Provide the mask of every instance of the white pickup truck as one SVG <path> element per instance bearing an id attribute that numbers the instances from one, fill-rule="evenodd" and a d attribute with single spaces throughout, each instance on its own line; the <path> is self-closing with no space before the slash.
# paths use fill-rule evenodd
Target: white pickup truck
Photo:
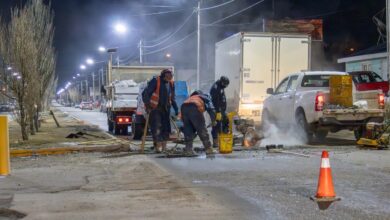
<path id="1" fill-rule="evenodd" d="M 289 125 L 299 126 L 297 127 L 302 130 L 308 141 L 312 140 L 313 135 L 319 140 L 323 140 L 329 132 L 336 132 L 344 129 L 353 130 L 357 139 L 364 134 L 367 122 L 382 122 L 384 119 L 384 94 L 379 90 L 359 92 L 353 87 L 353 102 L 360 105 L 360 107 L 346 108 L 329 104 L 329 78 L 333 75 L 349 75 L 344 72 L 316 71 L 318 72 L 303 72 L 291 74 L 281 81 L 274 92 L 272 88 L 267 89 L 267 93 L 271 95 L 264 101 L 264 105 L 262 117 L 263 129 L 270 123 L 280 126 Z"/>

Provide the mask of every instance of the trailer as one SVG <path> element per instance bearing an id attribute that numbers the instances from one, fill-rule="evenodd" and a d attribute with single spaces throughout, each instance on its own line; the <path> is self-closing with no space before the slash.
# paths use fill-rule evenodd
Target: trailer
<path id="1" fill-rule="evenodd" d="M 301 34 L 262 33 L 245 32 L 241 32 L 216 43 L 215 52 L 215 80 L 217 80 L 222 76 L 227 76 L 230 80 L 230 84 L 225 90 L 229 112 L 234 111 L 238 113 L 240 117 L 254 120 L 255 124 L 259 124 L 261 120 L 263 102 L 268 96 L 266 92 L 267 88 L 275 88 L 280 80 L 284 78 L 290 73 L 299 72 L 306 70 L 310 70 L 310 63 L 311 39 L 309 35 Z"/>

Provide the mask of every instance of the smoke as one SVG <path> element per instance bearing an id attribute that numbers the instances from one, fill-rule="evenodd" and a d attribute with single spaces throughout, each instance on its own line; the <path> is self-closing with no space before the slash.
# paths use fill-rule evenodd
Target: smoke
<path id="1" fill-rule="evenodd" d="M 260 145 L 261 147 L 265 147 L 267 145 L 276 145 L 293 146 L 297 146 L 304 145 L 307 141 L 306 135 L 305 135 L 304 131 L 300 129 L 297 125 L 294 126 L 292 125 L 285 127 L 282 128 L 268 122 L 262 122 L 268 125 L 264 126 L 263 127 L 263 133 L 264 139 L 261 140 L 261 144 Z"/>

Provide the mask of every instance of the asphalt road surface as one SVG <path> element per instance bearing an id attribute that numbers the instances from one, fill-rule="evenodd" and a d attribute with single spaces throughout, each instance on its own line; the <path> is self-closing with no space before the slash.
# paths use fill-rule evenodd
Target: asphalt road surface
<path id="1" fill-rule="evenodd" d="M 168 159 L 151 156 L 156 162 L 170 171 L 179 178 L 206 191 L 209 190 L 215 192 L 223 199 L 243 204 L 251 210 L 256 210 L 257 215 L 256 219 L 390 219 L 390 154 L 388 150 L 380 150 L 360 149 L 355 144 L 351 132 L 341 132 L 331 136 L 327 140 L 326 144 L 300 145 L 287 147 L 289 151 L 308 155 L 310 157 L 303 157 L 279 153 L 269 153 L 263 148 L 256 151 L 236 151 L 232 154 L 226 155 L 219 154 L 213 159 L 207 158 L 203 155 L 195 158 L 186 158 Z M 335 189 L 338 197 L 342 197 L 341 201 L 335 202 L 326 211 L 320 211 L 315 203 L 309 199 L 316 191 L 320 165 L 320 157 L 322 150 L 329 150 L 330 158 Z M 78 109 L 61 107 L 60 109 L 75 117 L 98 126 L 103 129 L 107 128 L 105 114 L 94 111 L 82 111 Z M 280 134 L 279 139 L 282 143 L 288 134 Z M 278 144 L 278 138 L 274 144 Z"/>

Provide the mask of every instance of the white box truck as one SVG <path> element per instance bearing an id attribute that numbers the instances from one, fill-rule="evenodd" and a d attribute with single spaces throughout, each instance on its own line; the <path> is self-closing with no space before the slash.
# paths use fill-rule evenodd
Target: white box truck
<path id="1" fill-rule="evenodd" d="M 256 125 L 260 123 L 262 110 L 263 106 L 263 102 L 268 96 L 266 92 L 267 88 L 275 88 L 282 79 L 289 74 L 306 70 L 310 70 L 310 62 L 311 40 L 310 35 L 298 34 L 293 34 L 240 32 L 228 38 L 216 43 L 215 62 L 215 80 L 219 79 L 222 75 L 227 76 L 230 80 L 230 85 L 225 90 L 227 98 L 228 111 L 235 111 L 243 118 L 253 119 Z"/>

